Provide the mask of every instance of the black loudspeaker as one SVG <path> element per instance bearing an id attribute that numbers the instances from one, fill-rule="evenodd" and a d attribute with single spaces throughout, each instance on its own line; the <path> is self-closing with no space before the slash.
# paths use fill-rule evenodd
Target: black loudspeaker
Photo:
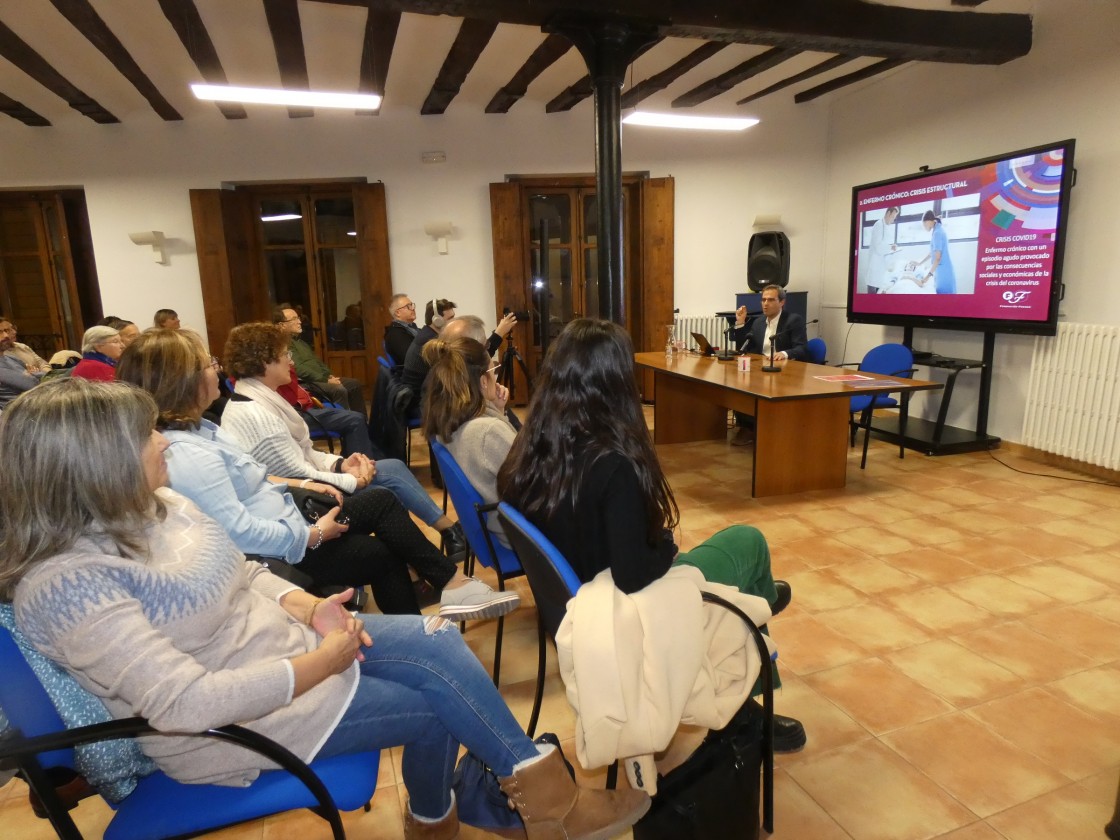
<path id="1" fill-rule="evenodd" d="M 780 231 L 765 231 L 751 235 L 748 247 L 747 284 L 752 291 L 759 292 L 768 285 L 775 284 L 784 288 L 788 284 L 790 263 L 790 245 L 788 237 Z"/>

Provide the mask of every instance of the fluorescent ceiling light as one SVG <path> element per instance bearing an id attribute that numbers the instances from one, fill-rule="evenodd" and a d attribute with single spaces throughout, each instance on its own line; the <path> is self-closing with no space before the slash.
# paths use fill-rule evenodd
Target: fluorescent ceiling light
<path id="1" fill-rule="evenodd" d="M 262 222 L 272 222 L 294 220 L 302 219 L 302 214 L 292 214 L 280 214 L 260 217 Z"/>
<path id="2" fill-rule="evenodd" d="M 712 117 L 633 111 L 621 121 L 626 124 L 646 126 L 706 130 L 740 131 L 758 124 L 759 120 L 753 118 Z"/>
<path id="3" fill-rule="evenodd" d="M 262 104 L 353 109 L 377 109 L 381 103 L 381 97 L 375 94 L 338 93 L 319 91 L 305 91 L 214 85 L 192 84 L 191 88 L 197 98 L 207 100 Z"/>

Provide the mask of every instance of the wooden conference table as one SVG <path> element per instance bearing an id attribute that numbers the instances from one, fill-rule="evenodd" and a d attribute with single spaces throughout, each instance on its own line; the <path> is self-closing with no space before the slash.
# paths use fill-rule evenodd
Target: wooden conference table
<path id="1" fill-rule="evenodd" d="M 724 361 L 680 352 L 670 362 L 663 352 L 636 353 L 635 364 L 654 371 L 654 441 L 659 444 L 726 439 L 728 409 L 755 416 L 755 438 L 752 474 L 752 496 L 759 497 L 813 490 L 842 488 L 845 484 L 848 442 L 849 398 L 858 394 L 879 391 L 897 392 L 941 389 L 940 383 L 859 373 L 886 383 L 878 388 L 863 380 L 858 388 L 847 382 L 826 381 L 817 377 L 853 374 L 853 370 L 794 361 L 780 362 L 780 373 L 762 372 L 763 356 L 750 356 L 750 372 L 739 372 L 737 360 Z"/>

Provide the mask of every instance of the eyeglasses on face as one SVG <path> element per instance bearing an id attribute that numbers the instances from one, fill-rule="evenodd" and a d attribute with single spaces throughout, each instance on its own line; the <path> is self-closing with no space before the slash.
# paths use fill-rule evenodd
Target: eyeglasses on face
<path id="1" fill-rule="evenodd" d="M 487 370 L 487 373 L 493 374 L 496 378 L 498 370 L 503 366 L 499 363 L 494 365 Z"/>
<path id="2" fill-rule="evenodd" d="M 210 358 L 209 367 L 216 371 L 220 371 L 221 367 L 220 361 L 215 357 L 211 356 Z"/>
<path id="3" fill-rule="evenodd" d="M 399 312 L 403 309 L 409 310 L 411 311 L 415 311 L 415 304 L 410 302 L 399 307 L 395 311 Z"/>

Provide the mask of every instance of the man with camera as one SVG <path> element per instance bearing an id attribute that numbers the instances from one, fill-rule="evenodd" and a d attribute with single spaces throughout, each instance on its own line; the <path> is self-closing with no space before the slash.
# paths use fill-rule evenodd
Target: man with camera
<path id="1" fill-rule="evenodd" d="M 423 359 L 421 352 L 424 344 L 436 336 L 449 337 L 466 333 L 457 333 L 456 323 L 459 319 L 455 317 L 454 303 L 444 300 L 438 300 L 428 304 L 426 315 L 426 326 L 418 335 L 408 353 L 401 379 L 402 383 L 412 390 L 413 398 L 409 406 L 409 414 L 414 415 L 419 411 L 421 392 L 430 368 Z M 505 314 L 486 343 L 488 354 L 493 355 L 501 345 L 503 340 L 517 323 L 516 313 L 509 312 Z M 433 307 L 432 303 L 438 303 L 438 315 Z"/>

